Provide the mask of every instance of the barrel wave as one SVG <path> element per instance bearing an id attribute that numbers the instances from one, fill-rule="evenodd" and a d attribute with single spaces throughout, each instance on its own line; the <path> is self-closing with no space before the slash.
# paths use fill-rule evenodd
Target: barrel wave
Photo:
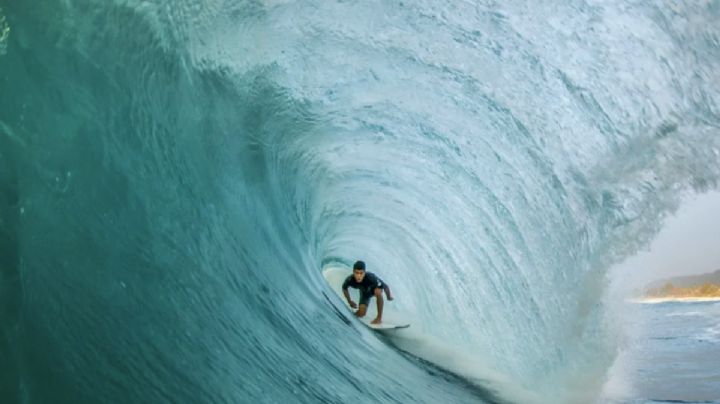
<path id="1" fill-rule="evenodd" d="M 397 1 L 393 2 L 189 0 L 53 0 L 39 2 L 0 0 L 0 362 L 0 401 L 26 403 L 450 402 L 589 402 L 598 398 L 618 345 L 611 312 L 603 302 L 606 272 L 613 264 L 647 244 L 684 195 L 717 189 L 720 169 L 720 6 L 719 2 L 579 1 L 546 3 Z M 323 267 L 348 265 L 361 258 L 394 289 L 394 308 L 412 314 L 413 343 L 376 334 L 354 321 L 322 277 Z"/>

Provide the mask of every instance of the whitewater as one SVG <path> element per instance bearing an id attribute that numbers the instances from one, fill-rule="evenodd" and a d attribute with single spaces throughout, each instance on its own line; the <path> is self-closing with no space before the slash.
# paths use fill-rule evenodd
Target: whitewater
<path id="1" fill-rule="evenodd" d="M 616 263 L 645 247 L 685 196 L 718 189 L 720 158 L 720 4 L 716 1 L 573 1 L 565 2 L 193 0 L 0 0 L 0 401 L 12 403 L 318 403 L 584 403 L 599 400 L 622 338 L 606 295 L 608 270 Z M 356 322 L 321 275 L 324 268 L 347 267 L 359 258 L 393 288 L 392 309 L 413 315 L 406 338 L 381 336 Z"/>

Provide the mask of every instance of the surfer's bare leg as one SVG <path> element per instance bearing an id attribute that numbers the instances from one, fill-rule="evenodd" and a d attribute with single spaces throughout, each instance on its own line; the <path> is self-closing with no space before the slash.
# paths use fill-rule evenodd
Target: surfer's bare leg
<path id="1" fill-rule="evenodd" d="M 373 321 L 372 319 L 371 324 L 380 324 L 382 321 L 383 307 L 384 301 L 382 294 L 382 289 L 378 288 L 376 288 L 374 292 L 375 298 L 376 296 L 377 306 L 377 316 Z"/>
<path id="2" fill-rule="evenodd" d="M 363 304 L 360 304 L 358 309 L 355 313 L 355 317 L 356 316 L 360 318 L 365 316 L 367 308 L 367 305 Z"/>

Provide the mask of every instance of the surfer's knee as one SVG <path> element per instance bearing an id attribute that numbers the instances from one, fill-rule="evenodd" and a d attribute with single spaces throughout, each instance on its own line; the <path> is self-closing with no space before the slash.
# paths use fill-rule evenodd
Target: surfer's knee
<path id="1" fill-rule="evenodd" d="M 358 309 L 356 313 L 355 313 L 357 317 L 362 317 L 366 314 L 367 306 L 362 304 L 360 304 Z"/>

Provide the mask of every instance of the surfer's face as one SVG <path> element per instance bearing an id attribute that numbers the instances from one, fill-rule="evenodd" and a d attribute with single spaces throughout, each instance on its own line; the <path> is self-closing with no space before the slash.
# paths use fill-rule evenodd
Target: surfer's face
<path id="1" fill-rule="evenodd" d="M 354 269 L 356 270 L 353 270 L 353 275 L 357 283 L 358 282 L 362 282 L 362 279 L 363 281 L 365 274 L 365 272 L 366 271 Z"/>

